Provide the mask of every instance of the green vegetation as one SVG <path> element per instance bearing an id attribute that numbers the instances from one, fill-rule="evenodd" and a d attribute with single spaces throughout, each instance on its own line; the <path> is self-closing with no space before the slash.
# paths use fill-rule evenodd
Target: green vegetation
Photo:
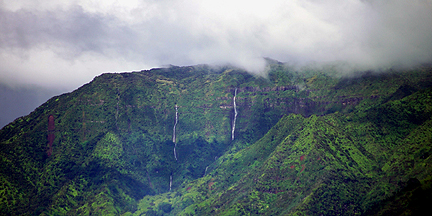
<path id="1" fill-rule="evenodd" d="M 73 92 L 52 98 L 27 116 L 19 118 L 0 130 L 0 214 L 9 215 L 274 215 L 354 215 L 417 214 L 431 201 L 432 154 L 432 69 L 425 67 L 403 72 L 359 73 L 351 77 L 336 76 L 332 68 L 295 70 L 277 62 L 270 62 L 268 77 L 256 77 L 234 67 L 213 68 L 205 65 L 163 68 L 131 73 L 104 74 Z M 238 88 L 236 101 L 238 113 L 235 134 L 235 140 L 231 140 L 231 126 L 234 114 L 232 100 L 235 88 Z M 176 159 L 174 155 L 173 131 L 176 104 L 180 120 L 176 126 Z M 52 155 L 47 154 L 48 132 L 53 134 Z M 48 129 L 48 118 L 52 114 L 55 125 Z"/>

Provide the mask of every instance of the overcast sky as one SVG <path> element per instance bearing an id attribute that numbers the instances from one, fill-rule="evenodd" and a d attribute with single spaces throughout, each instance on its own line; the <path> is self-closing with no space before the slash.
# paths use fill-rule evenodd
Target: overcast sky
<path id="1" fill-rule="evenodd" d="M 411 66 L 432 61 L 432 0 L 277 0 L 255 1 L 220 0 L 85 0 L 0 0 L 0 82 L 13 86 L 34 85 L 71 91 L 92 80 L 93 77 L 104 72 L 115 72 L 134 71 L 167 65 L 221 64 L 230 63 L 256 73 L 261 72 L 264 66 L 263 57 L 268 57 L 284 62 L 295 62 L 299 63 L 344 61 L 357 66 L 367 68 L 388 67 L 394 65 Z"/>

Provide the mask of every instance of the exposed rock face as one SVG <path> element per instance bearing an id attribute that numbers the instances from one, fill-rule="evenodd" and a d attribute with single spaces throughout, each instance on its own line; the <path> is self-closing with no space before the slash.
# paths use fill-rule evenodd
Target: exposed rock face
<path id="1" fill-rule="evenodd" d="M 266 87 L 261 87 L 263 88 L 257 87 L 244 87 L 238 88 L 238 93 L 245 92 L 263 92 L 280 91 L 289 91 L 287 90 L 298 91 L 299 89 L 299 87 L 294 85 L 290 86 L 284 86 Z M 231 91 L 231 90 L 232 89 L 228 90 Z"/>
<path id="2" fill-rule="evenodd" d="M 253 107 L 256 102 L 257 104 L 257 95 L 263 97 L 263 105 L 266 110 L 275 109 L 282 111 L 281 115 L 290 113 L 301 114 L 307 116 L 319 113 L 325 114 L 330 109 L 332 105 L 341 105 L 342 110 L 344 106 L 354 106 L 360 103 L 365 97 L 361 95 L 348 95 L 332 97 L 326 96 L 314 97 L 316 98 L 307 97 L 311 91 L 318 91 L 316 90 L 304 90 L 306 97 L 279 97 L 279 91 L 290 91 L 299 92 L 299 88 L 296 86 L 279 86 L 277 87 L 267 87 L 263 88 L 255 87 L 243 87 L 238 89 L 239 94 L 241 91 L 243 94 L 237 97 L 239 107 L 247 110 Z M 232 109 L 233 107 L 231 104 L 227 103 L 230 99 L 229 97 L 218 97 L 217 100 L 224 101 L 228 101 L 220 105 L 220 109 Z M 380 97 L 380 95 L 372 95 L 367 98 L 376 99 Z M 231 91 L 231 88 L 225 91 Z"/>

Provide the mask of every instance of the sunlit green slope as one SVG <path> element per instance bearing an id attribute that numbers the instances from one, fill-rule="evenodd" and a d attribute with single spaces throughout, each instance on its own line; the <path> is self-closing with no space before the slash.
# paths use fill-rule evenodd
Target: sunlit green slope
<path id="1" fill-rule="evenodd" d="M 1 214 L 71 215 L 166 214 L 228 215 L 249 214 L 328 214 L 373 212 L 379 214 L 392 206 L 391 197 L 415 199 L 419 197 L 399 193 L 411 179 L 412 185 L 428 185 L 430 181 L 429 167 L 430 127 L 430 90 L 432 75 L 428 67 L 405 72 L 381 73 L 359 73 L 352 77 L 339 76 L 332 68 L 295 70 L 277 62 L 268 65 L 268 74 L 264 77 L 251 75 L 233 67 L 211 67 L 203 65 L 191 67 L 173 67 L 130 73 L 104 74 L 73 92 L 52 98 L 29 115 L 16 120 L 0 130 L 0 208 Z"/>

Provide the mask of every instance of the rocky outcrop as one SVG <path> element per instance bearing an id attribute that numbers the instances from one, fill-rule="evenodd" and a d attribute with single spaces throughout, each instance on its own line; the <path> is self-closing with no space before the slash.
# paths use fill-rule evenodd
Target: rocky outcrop
<path id="1" fill-rule="evenodd" d="M 292 85 L 288 86 L 284 86 L 266 87 L 261 87 L 263 88 L 257 87 L 252 87 L 250 86 L 238 88 L 238 93 L 247 92 L 262 92 L 281 91 L 289 91 L 287 90 L 299 91 L 299 87 L 295 85 Z M 233 92 L 234 88 L 232 88 L 227 91 Z"/>

